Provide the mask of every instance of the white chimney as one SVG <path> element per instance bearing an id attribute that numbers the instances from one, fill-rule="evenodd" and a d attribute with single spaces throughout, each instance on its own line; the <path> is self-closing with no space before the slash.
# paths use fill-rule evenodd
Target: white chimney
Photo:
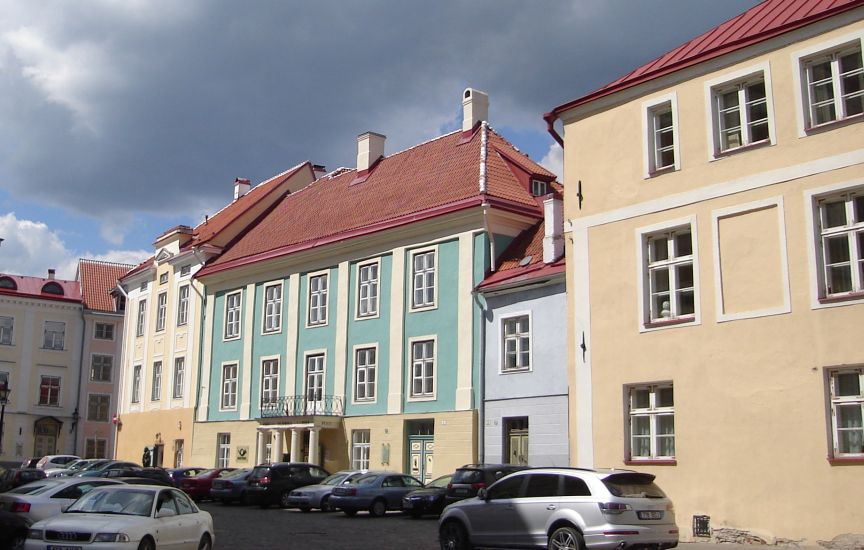
<path id="1" fill-rule="evenodd" d="M 386 136 L 373 132 L 367 132 L 358 136 L 357 141 L 358 146 L 357 153 L 357 170 L 360 172 L 368 170 L 379 158 L 384 156 L 384 148 Z"/>
<path id="2" fill-rule="evenodd" d="M 543 261 L 548 264 L 554 262 L 562 256 L 564 243 L 563 236 L 563 201 L 553 195 L 543 201 L 544 207 L 544 220 L 545 232 L 543 242 Z"/>
<path id="3" fill-rule="evenodd" d="M 463 118 L 462 131 L 464 132 L 472 130 L 476 124 L 482 121 L 488 121 L 488 116 L 489 96 L 484 92 L 471 88 L 466 88 L 463 94 Z"/>
<path id="4" fill-rule="evenodd" d="M 249 179 L 241 178 L 235 178 L 234 187 L 234 201 L 239 200 L 238 199 L 248 193 L 251 188 L 251 183 Z"/>
<path id="5" fill-rule="evenodd" d="M 48 271 L 48 280 L 54 280 L 55 278 L 55 269 L 51 268 L 49 268 Z"/>

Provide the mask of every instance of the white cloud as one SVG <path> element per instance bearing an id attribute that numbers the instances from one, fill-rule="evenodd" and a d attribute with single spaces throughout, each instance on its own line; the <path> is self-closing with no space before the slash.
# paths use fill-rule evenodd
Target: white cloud
<path id="1" fill-rule="evenodd" d="M 547 153 L 539 162 L 543 166 L 555 174 L 558 178 L 559 182 L 563 183 L 564 179 L 563 166 L 563 149 L 556 143 L 552 143 Z"/>
<path id="2" fill-rule="evenodd" d="M 58 234 L 44 223 L 18 218 L 13 212 L 5 215 L 0 215 L 0 238 L 4 239 L 0 247 L 0 271 L 11 274 L 45 277 L 49 268 L 56 269 L 57 277 L 63 279 L 74 279 L 79 258 L 83 258 L 123 263 L 136 264 L 148 257 L 149 253 L 143 250 L 114 250 L 101 254 L 69 250 Z"/>

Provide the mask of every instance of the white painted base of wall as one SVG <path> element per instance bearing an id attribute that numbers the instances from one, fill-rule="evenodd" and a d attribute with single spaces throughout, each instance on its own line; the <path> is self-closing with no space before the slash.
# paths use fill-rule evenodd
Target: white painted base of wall
<path id="1" fill-rule="evenodd" d="M 570 466 L 568 418 L 568 405 L 566 396 L 556 396 L 493 401 L 485 402 L 484 427 L 484 463 L 500 463 L 505 461 L 504 453 L 504 418 L 528 417 L 529 435 L 529 464 L 534 467 L 545 466 Z"/>

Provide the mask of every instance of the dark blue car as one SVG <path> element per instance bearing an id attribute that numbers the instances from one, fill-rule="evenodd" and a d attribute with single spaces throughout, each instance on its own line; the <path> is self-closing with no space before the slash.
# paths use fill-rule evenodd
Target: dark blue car
<path id="1" fill-rule="evenodd" d="M 210 489 L 210 498 L 214 500 L 219 500 L 224 504 L 228 504 L 234 502 L 246 503 L 246 499 L 247 479 L 252 471 L 252 469 L 237 469 L 224 476 L 214 480 Z"/>
<path id="2" fill-rule="evenodd" d="M 349 483 L 336 486 L 331 493 L 330 504 L 333 508 L 342 510 L 345 515 L 354 516 L 360 510 L 367 510 L 372 517 L 381 517 L 389 510 L 402 510 L 402 497 L 407 493 L 423 487 L 423 483 L 411 476 L 395 472 L 379 471 L 368 473 L 353 479 Z"/>

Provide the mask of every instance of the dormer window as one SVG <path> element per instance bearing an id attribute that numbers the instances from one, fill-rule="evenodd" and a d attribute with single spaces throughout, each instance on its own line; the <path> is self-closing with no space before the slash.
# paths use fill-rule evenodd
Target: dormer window
<path id="1" fill-rule="evenodd" d="M 13 290 L 17 290 L 17 286 L 15 282 L 11 278 L 7 277 L 2 277 L 0 280 L 0 288 L 5 289 Z"/>
<path id="2" fill-rule="evenodd" d="M 161 274 L 159 278 L 159 284 L 166 284 L 168 281 L 168 274 L 169 273 L 165 272 Z"/>
<path id="3" fill-rule="evenodd" d="M 531 182 L 531 192 L 533 196 L 537 197 L 546 196 L 549 192 L 549 186 L 547 182 L 541 180 L 533 179 Z"/>
<path id="4" fill-rule="evenodd" d="M 62 296 L 64 293 L 62 286 L 55 282 L 49 282 L 44 285 L 41 289 L 42 293 L 58 295 Z"/>

